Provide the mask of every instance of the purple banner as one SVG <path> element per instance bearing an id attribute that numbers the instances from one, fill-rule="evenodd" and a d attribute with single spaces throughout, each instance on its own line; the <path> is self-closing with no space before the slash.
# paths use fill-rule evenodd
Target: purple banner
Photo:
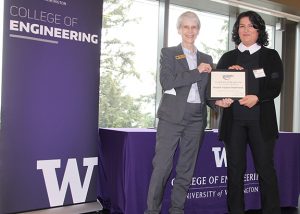
<path id="1" fill-rule="evenodd" d="M 12 213 L 87 202 L 96 201 L 96 187 L 98 159 L 97 154 L 98 132 L 99 69 L 100 53 L 100 36 L 102 17 L 102 0 L 10 0 L 5 0 L 4 17 L 4 29 L 1 126 L 0 161 L 0 213 Z"/>

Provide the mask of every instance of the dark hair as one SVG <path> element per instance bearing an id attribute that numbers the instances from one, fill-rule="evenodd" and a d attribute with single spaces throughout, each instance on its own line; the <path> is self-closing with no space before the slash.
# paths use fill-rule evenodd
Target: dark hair
<path id="1" fill-rule="evenodd" d="M 255 29 L 257 29 L 258 33 L 257 45 L 258 44 L 263 46 L 267 46 L 269 43 L 268 38 L 268 34 L 266 30 L 265 22 L 264 21 L 260 15 L 253 11 L 248 11 L 240 13 L 233 27 L 232 34 L 232 40 L 237 46 L 241 42 L 238 31 L 239 31 L 239 26 L 241 18 L 248 17 L 252 24 Z"/>

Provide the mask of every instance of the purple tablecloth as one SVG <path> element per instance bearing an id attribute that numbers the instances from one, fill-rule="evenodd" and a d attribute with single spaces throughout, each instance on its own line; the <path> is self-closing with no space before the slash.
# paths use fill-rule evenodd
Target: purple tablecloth
<path id="1" fill-rule="evenodd" d="M 99 155 L 100 160 L 99 169 L 99 179 L 98 198 L 104 202 L 104 207 L 109 208 L 112 213 L 137 214 L 142 214 L 146 206 L 146 201 L 149 182 L 152 170 L 152 159 L 154 154 L 155 144 L 155 137 L 156 131 L 153 129 L 121 129 L 99 129 L 100 136 Z M 217 140 L 217 133 L 213 131 L 206 131 L 204 142 L 199 152 L 195 173 L 189 191 L 185 208 L 185 213 L 190 214 L 197 214 L 201 213 L 210 214 L 221 214 L 227 212 L 226 203 L 226 157 L 223 143 Z M 275 152 L 275 163 L 277 171 L 280 193 L 282 207 L 297 207 L 300 190 L 300 133 L 280 133 Z M 249 149 L 248 154 L 247 171 L 245 175 L 245 195 L 246 209 L 260 209 L 260 198 L 258 184 L 258 177 L 254 170 L 253 163 Z M 172 172 L 165 193 L 162 210 L 162 214 L 166 214 L 170 201 L 170 193 L 174 172 Z"/>

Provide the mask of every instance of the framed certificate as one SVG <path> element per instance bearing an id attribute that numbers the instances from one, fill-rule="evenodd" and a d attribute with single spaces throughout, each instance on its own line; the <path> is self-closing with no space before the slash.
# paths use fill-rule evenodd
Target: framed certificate
<path id="1" fill-rule="evenodd" d="M 210 99 L 215 100 L 224 98 L 239 99 L 243 97 L 247 94 L 247 84 L 246 71 L 244 70 L 212 70 L 209 76 L 208 88 L 208 99 Z"/>

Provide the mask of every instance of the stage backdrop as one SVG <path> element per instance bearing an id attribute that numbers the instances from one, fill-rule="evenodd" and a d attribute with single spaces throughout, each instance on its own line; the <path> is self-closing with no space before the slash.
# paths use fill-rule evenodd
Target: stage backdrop
<path id="1" fill-rule="evenodd" d="M 0 213 L 12 213 L 93 201 L 96 201 L 97 152 L 98 132 L 98 99 L 101 21 L 102 13 L 102 0 L 5 0 L 3 66 L 0 159 Z"/>

